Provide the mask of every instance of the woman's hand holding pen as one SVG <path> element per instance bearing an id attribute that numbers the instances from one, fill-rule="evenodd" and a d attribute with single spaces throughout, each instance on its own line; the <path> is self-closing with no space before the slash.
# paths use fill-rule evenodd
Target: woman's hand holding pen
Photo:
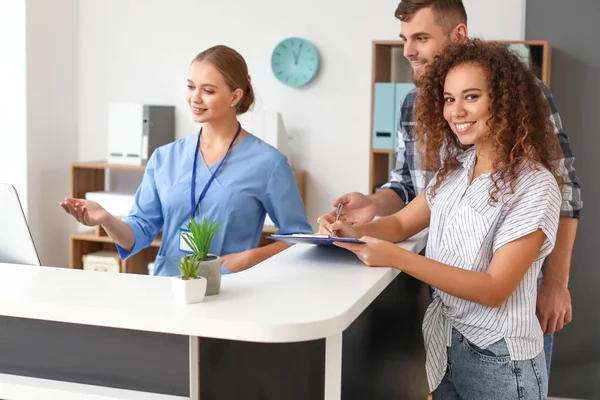
<path id="1" fill-rule="evenodd" d="M 337 220 L 333 215 L 328 214 L 320 217 L 317 220 L 320 226 L 319 229 L 319 233 L 331 235 L 335 234 L 340 237 L 344 237 L 359 238 L 361 233 L 354 227 L 348 223 L 342 220 Z"/>
<path id="2" fill-rule="evenodd" d="M 368 266 L 377 267 L 394 267 L 400 253 L 404 250 L 390 242 L 367 236 L 362 236 L 359 230 L 343 220 L 337 220 L 333 215 L 323 215 L 317 220 L 320 225 L 319 233 L 326 234 L 333 234 L 334 232 L 340 237 L 348 237 L 357 238 L 366 243 L 361 244 L 342 242 L 334 242 L 336 246 L 344 248 L 351 251 L 357 255 L 360 260 Z"/>
<path id="3" fill-rule="evenodd" d="M 103 224 L 110 218 L 110 214 L 101 206 L 95 202 L 87 200 L 70 198 L 67 198 L 60 203 L 61 207 L 69 214 L 75 218 L 79 222 L 84 225 L 90 226 L 94 226 Z"/>

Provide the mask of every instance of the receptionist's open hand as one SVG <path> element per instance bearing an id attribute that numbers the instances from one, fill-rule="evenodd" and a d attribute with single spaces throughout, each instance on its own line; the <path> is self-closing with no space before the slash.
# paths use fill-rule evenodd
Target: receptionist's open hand
<path id="1" fill-rule="evenodd" d="M 393 243 L 367 236 L 364 236 L 359 239 L 365 242 L 365 244 L 360 244 L 344 242 L 334 242 L 336 246 L 344 248 L 355 253 L 362 262 L 368 266 L 375 267 L 395 267 L 394 263 L 398 258 L 398 252 L 405 251 Z"/>
<path id="2" fill-rule="evenodd" d="M 69 214 L 73 216 L 79 223 L 89 226 L 94 226 L 102 224 L 106 222 L 111 215 L 101 206 L 97 203 L 92 201 L 81 199 L 67 198 L 59 204 Z"/>

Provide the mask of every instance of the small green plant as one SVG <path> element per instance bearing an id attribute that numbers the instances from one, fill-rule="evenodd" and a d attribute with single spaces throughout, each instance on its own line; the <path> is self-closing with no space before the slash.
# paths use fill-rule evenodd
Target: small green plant
<path id="1" fill-rule="evenodd" d="M 188 227 L 189 232 L 182 232 L 181 235 L 186 243 L 190 248 L 198 261 L 202 261 L 206 258 L 213 239 L 222 223 L 214 221 L 209 221 L 205 216 L 200 223 L 193 218 L 191 218 Z"/>
<path id="2" fill-rule="evenodd" d="M 198 261 L 195 255 L 189 254 L 182 257 L 179 261 L 179 265 L 178 265 L 181 276 L 181 278 L 185 280 L 194 279 L 198 278 L 198 274 L 197 265 Z"/>

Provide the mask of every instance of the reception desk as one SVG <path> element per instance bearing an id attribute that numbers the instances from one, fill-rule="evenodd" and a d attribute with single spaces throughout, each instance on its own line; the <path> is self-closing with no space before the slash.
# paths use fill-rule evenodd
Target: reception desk
<path id="1" fill-rule="evenodd" d="M 399 356 L 406 368 L 424 379 L 419 313 L 425 303 L 422 286 L 414 281 L 401 281 L 396 269 L 366 267 L 353 254 L 342 249 L 296 245 L 247 271 L 223 277 L 221 295 L 206 297 L 202 303 L 183 305 L 174 303 L 170 278 L 5 264 L 0 265 L 0 399 L 38 398 L 77 399 L 199 399 L 300 400 L 379 399 L 415 384 L 414 378 L 404 377 L 389 356 L 404 348 Z M 399 245 L 413 252 L 422 251 L 428 234 L 422 233 Z"/>

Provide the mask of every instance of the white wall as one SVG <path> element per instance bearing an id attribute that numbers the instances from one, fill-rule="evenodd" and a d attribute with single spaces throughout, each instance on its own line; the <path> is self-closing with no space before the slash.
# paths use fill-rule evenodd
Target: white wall
<path id="1" fill-rule="evenodd" d="M 25 0 L 1 0 L 0 5 L 0 145 L 0 182 L 9 183 L 15 185 L 27 214 L 27 132 L 26 109 L 26 31 Z"/>
<path id="2" fill-rule="evenodd" d="M 367 191 L 368 165 L 371 39 L 398 39 L 399 23 L 393 15 L 398 0 L 361 1 L 351 5 L 332 0 L 308 0 L 295 9 L 291 3 L 275 0 L 231 0 L 227 3 L 195 0 L 52 0 L 2 0 L 0 6 L 0 181 L 9 181 L 17 186 L 44 264 L 66 266 L 68 262 L 68 232 L 75 230 L 74 223 L 63 214 L 57 204 L 69 192 L 69 164 L 75 160 L 105 159 L 107 104 L 113 100 L 177 105 L 177 137 L 183 137 L 196 131 L 183 100 L 187 67 L 191 58 L 205 48 L 220 43 L 237 48 L 247 60 L 258 97 L 256 109 L 281 111 L 292 140 L 294 165 L 309 172 L 307 210 L 311 221 L 326 210 L 336 195 L 353 190 Z M 270 53 L 278 41 L 289 36 L 303 36 L 318 46 L 323 58 L 323 68 L 318 79 L 306 88 L 292 89 L 281 85 L 272 75 L 269 67 Z M 471 34 L 489 39 L 522 39 L 524 34 L 524 0 L 465 0 Z"/>
<path id="3" fill-rule="evenodd" d="M 309 171 L 307 209 L 310 222 L 326 210 L 336 196 L 347 191 L 366 191 L 368 183 L 368 154 L 370 114 L 371 39 L 398 39 L 399 23 L 393 16 L 398 0 L 361 1 L 351 5 L 334 0 L 308 0 L 299 5 L 278 0 L 231 0 L 227 3 L 195 0 L 52 0 L 2 0 L 0 6 L 0 181 L 9 181 L 17 186 L 44 264 L 66 266 L 68 262 L 68 232 L 75 230 L 73 222 L 62 214 L 58 202 L 69 193 L 69 162 L 106 158 L 107 104 L 113 100 L 177 105 L 177 137 L 183 137 L 196 131 L 183 100 L 187 67 L 193 55 L 214 44 L 226 44 L 240 51 L 247 61 L 258 98 L 256 110 L 280 110 L 292 139 L 294 167 Z M 306 88 L 294 89 L 283 86 L 271 74 L 269 64 L 271 51 L 279 40 L 289 36 L 301 36 L 313 42 L 321 51 L 323 66 L 319 78 Z M 491 39 L 524 39 L 524 0 L 465 0 L 471 35 Z"/>
<path id="4" fill-rule="evenodd" d="M 75 226 L 64 214 L 58 204 L 69 192 L 69 163 L 77 158 L 77 78 L 78 61 L 76 56 L 78 39 L 77 34 L 78 17 L 76 0 L 1 0 L 0 5 L 0 110 L 0 181 L 10 183 L 16 186 L 35 241 L 42 263 L 46 265 L 68 266 L 68 236 Z"/>
<path id="5" fill-rule="evenodd" d="M 31 231 L 43 265 L 68 266 L 69 234 L 75 229 L 76 223 L 64 213 L 58 202 L 69 195 L 70 180 L 69 165 L 78 158 L 77 134 L 78 74 L 78 61 L 77 57 L 78 41 L 77 29 L 78 23 L 77 0 L 26 0 L 27 94 L 27 163 L 28 167 L 27 184 L 29 197 L 28 210 Z"/>
<path id="6" fill-rule="evenodd" d="M 258 98 L 256 109 L 279 110 L 292 137 L 294 167 L 308 170 L 307 209 L 310 222 L 327 210 L 336 196 L 347 191 L 366 191 L 368 184 L 368 157 L 370 114 L 371 41 L 377 39 L 398 39 L 399 23 L 393 15 L 399 0 L 356 1 L 352 3 L 335 0 L 307 0 L 299 4 L 278 0 L 234 0 L 213 2 L 194 0 L 81 0 L 79 28 L 79 159 L 84 160 L 104 158 L 106 152 L 107 104 L 113 100 L 177 105 L 177 137 L 183 137 L 196 131 L 184 102 L 185 79 L 189 62 L 198 52 L 212 45 L 225 44 L 235 48 L 246 58 Z M 277 42 L 289 36 L 305 37 L 317 46 L 323 58 L 321 74 L 309 87 L 293 89 L 280 84 L 270 71 L 270 55 Z M 489 39 L 523 39 L 523 0 L 465 0 L 471 33 Z"/>
<path id="7" fill-rule="evenodd" d="M 479 37 L 488 40 L 524 40 L 525 36 L 525 8 L 526 0 L 505 0 L 501 1 L 491 0 L 463 0 L 467 12 L 469 32 L 469 36 L 474 37 Z"/>

